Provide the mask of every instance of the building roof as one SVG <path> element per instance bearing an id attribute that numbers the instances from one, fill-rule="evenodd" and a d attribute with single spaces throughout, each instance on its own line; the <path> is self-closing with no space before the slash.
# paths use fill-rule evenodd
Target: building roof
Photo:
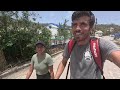
<path id="1" fill-rule="evenodd" d="M 94 32 L 96 33 L 103 33 L 103 32 L 99 30 L 99 31 Z"/>

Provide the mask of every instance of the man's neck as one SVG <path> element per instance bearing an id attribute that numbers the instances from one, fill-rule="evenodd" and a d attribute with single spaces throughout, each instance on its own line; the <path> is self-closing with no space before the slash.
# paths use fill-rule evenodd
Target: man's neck
<path id="1" fill-rule="evenodd" d="M 78 45 L 82 45 L 82 46 L 87 44 L 89 42 L 90 38 L 89 36 L 88 38 L 87 38 L 83 41 L 78 41 L 77 43 Z"/>

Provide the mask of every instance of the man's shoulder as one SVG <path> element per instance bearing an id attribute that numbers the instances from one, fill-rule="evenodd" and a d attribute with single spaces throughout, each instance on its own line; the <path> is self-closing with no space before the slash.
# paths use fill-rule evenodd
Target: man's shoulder
<path id="1" fill-rule="evenodd" d="M 103 47 L 107 47 L 108 45 L 112 45 L 114 43 L 112 41 L 108 40 L 104 39 L 106 38 L 93 37 L 91 38 L 94 39 L 98 39 L 100 47 L 100 48 Z"/>
<path id="2" fill-rule="evenodd" d="M 93 36 L 89 38 L 94 39 L 98 39 L 100 43 L 107 42 L 112 42 L 109 40 L 107 40 L 103 38 L 99 37 L 93 37 Z"/>
<path id="3" fill-rule="evenodd" d="M 105 44 L 109 43 L 110 44 L 111 43 L 112 45 L 113 42 L 109 40 L 107 40 L 103 38 L 99 38 L 99 42 L 100 44 L 103 43 L 107 43 Z"/>
<path id="4" fill-rule="evenodd" d="M 66 41 L 66 45 L 67 45 L 72 42 L 73 43 L 77 42 L 73 39 L 70 39 L 70 41 L 69 39 L 67 43 Z"/>
<path id="5" fill-rule="evenodd" d="M 109 40 L 103 39 L 105 38 L 100 38 L 99 43 L 101 50 L 103 47 L 103 49 L 107 48 L 112 49 L 114 46 L 114 48 L 118 48 L 118 46 L 113 42 Z"/>

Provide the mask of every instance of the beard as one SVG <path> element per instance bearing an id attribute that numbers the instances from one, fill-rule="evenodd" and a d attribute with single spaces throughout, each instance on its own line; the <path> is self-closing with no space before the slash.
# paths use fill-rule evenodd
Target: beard
<path id="1" fill-rule="evenodd" d="M 74 39 L 77 41 L 84 41 L 89 37 L 89 33 L 85 33 L 84 35 L 84 33 L 76 32 L 74 34 Z"/>

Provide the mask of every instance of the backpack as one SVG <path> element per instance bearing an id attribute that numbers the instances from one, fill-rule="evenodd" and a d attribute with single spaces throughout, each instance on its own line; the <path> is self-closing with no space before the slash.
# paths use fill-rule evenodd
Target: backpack
<path id="1" fill-rule="evenodd" d="M 105 78 L 103 74 L 103 63 L 101 57 L 99 45 L 99 39 L 97 38 L 91 38 L 90 41 L 90 48 L 91 52 L 96 64 L 100 70 L 103 77 L 104 80 Z M 72 50 L 74 47 L 76 43 L 74 39 L 71 39 L 68 43 L 68 50 L 70 56 L 72 51 Z M 67 72 L 66 79 L 67 79 L 69 69 L 70 63 L 69 61 Z"/>

